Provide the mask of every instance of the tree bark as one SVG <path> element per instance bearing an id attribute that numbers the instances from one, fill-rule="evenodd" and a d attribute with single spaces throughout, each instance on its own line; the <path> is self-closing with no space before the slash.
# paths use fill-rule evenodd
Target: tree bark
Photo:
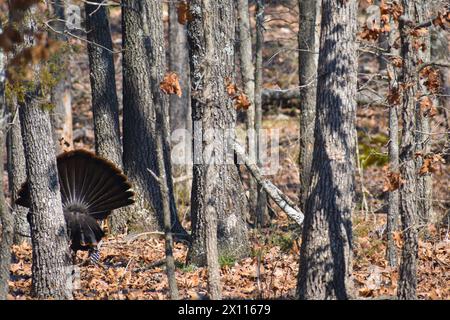
<path id="1" fill-rule="evenodd" d="M 69 242 L 61 203 L 61 199 L 53 140 L 51 138 L 51 128 L 49 112 L 42 109 L 36 97 L 39 92 L 29 92 L 30 96 L 19 108 L 19 112 L 21 120 L 29 188 L 30 188 L 31 211 L 30 220 L 33 253 L 32 276 L 32 295 L 38 298 L 72 299 L 71 287 L 71 273 L 72 269 L 70 263 Z"/>
<path id="2" fill-rule="evenodd" d="M 417 176 L 417 206 L 418 222 L 422 225 L 428 224 L 432 218 L 432 177 L 431 173 Z M 417 151 L 421 152 L 423 156 L 425 156 L 429 154 L 431 150 L 431 141 L 432 137 L 430 127 L 430 119 L 421 108 L 418 101 L 416 104 L 416 116 L 417 120 L 416 131 L 416 145 Z M 424 63 L 431 62 L 431 46 L 430 31 L 420 40 L 425 44 L 425 49 L 418 52 L 419 57 Z M 418 0 L 416 6 L 418 22 L 420 24 L 430 20 L 426 15 L 427 9 L 427 2 Z M 421 95 L 427 95 L 433 102 L 433 98 L 425 85 L 421 84 L 419 88 Z M 416 159 L 416 168 L 419 169 L 423 166 L 424 157 L 418 157 Z"/>
<path id="3" fill-rule="evenodd" d="M 10 203 L 14 218 L 14 244 L 20 244 L 25 241 L 29 241 L 29 238 L 25 237 L 30 235 L 30 230 L 28 221 L 26 219 L 27 209 L 23 207 L 16 205 L 15 201 L 18 197 L 18 193 L 22 185 L 26 179 L 26 174 L 24 150 L 23 146 L 20 119 L 18 112 L 18 104 L 15 96 L 11 96 L 8 102 L 7 100 L 9 117 L 9 128 L 7 132 L 7 157 L 8 179 L 8 183 L 11 200 Z"/>
<path id="4" fill-rule="evenodd" d="M 124 0 L 122 14 L 123 50 L 123 158 L 125 172 L 132 181 L 136 196 L 136 203 L 127 210 L 130 229 L 137 231 L 142 230 L 163 230 L 162 206 L 160 190 L 148 174 L 147 168 L 158 174 L 156 151 L 155 112 L 156 104 L 161 102 L 154 99 L 155 93 L 159 92 L 159 85 L 162 80 L 165 67 L 165 61 L 162 14 L 162 3 L 158 1 L 144 0 Z M 185 233 L 177 217 L 175 202 L 173 196 L 170 157 L 169 137 L 164 137 L 164 159 L 166 168 L 171 208 L 171 217 L 174 224 L 173 231 L 180 233 Z M 168 113 L 167 99 L 163 98 L 163 111 Z M 165 126 L 169 126 L 167 116 Z"/>
<path id="5" fill-rule="evenodd" d="M 356 22 L 357 2 L 353 0 L 349 1 L 339 1 L 323 0 L 322 5 L 321 30 L 319 60 L 315 133 L 315 146 L 313 156 L 311 183 L 309 191 L 310 195 L 306 204 L 305 217 L 300 254 L 300 266 L 298 282 L 298 294 L 301 299 L 349 299 L 352 295 L 352 231 L 351 216 L 354 208 L 356 132 L 355 128 L 356 108 L 356 63 L 357 58 L 356 31 Z"/>
<path id="6" fill-rule="evenodd" d="M 264 0 L 258 0 L 256 3 L 256 38 L 255 61 L 255 125 L 256 149 L 257 165 L 262 168 L 263 164 L 263 158 L 264 158 L 261 139 L 262 131 L 262 96 L 263 74 L 263 58 L 264 36 Z M 256 225 L 260 227 L 266 225 L 270 219 L 268 216 L 267 203 L 267 196 L 264 190 L 258 189 L 257 195 L 256 212 Z"/>
<path id="7" fill-rule="evenodd" d="M 236 113 L 231 100 L 226 91 L 226 80 L 233 80 L 234 42 L 235 21 L 233 1 L 194 0 L 190 2 L 190 12 L 193 18 L 188 25 L 188 40 L 190 45 L 192 116 L 194 127 L 194 155 L 193 178 L 191 198 L 192 242 L 189 251 L 189 260 L 195 264 L 202 265 L 206 264 L 205 249 L 205 240 L 207 229 L 206 215 L 214 213 L 218 220 L 217 234 L 219 254 L 240 258 L 248 255 L 249 245 L 245 217 L 248 209 L 245 195 L 227 138 L 229 133 L 234 134 Z"/>
<path id="8" fill-rule="evenodd" d="M 113 49 L 107 10 L 105 6 L 100 5 L 100 0 L 94 1 L 85 4 L 87 36 L 88 43 L 87 45 L 90 69 L 90 78 L 95 140 L 95 147 L 96 153 L 100 156 L 110 160 L 120 168 L 123 168 L 122 155 L 122 147 L 120 138 L 119 117 L 119 106 L 116 88 Z M 119 233 L 126 229 L 127 217 L 126 210 L 118 209 L 109 218 L 109 228 L 112 233 Z"/>
<path id="9" fill-rule="evenodd" d="M 72 268 L 69 250 L 69 242 L 66 225 L 62 208 L 60 190 L 50 116 L 48 109 L 44 107 L 48 100 L 42 87 L 40 78 L 41 72 L 41 62 L 32 65 L 33 81 L 25 80 L 20 81 L 20 85 L 26 89 L 23 100 L 19 101 L 19 112 L 23 142 L 30 198 L 29 220 L 31 233 L 32 251 L 32 286 L 31 290 L 32 296 L 41 299 L 51 298 L 56 299 L 72 299 Z M 39 31 L 35 21 L 36 9 L 32 8 L 26 12 L 20 31 L 26 35 L 25 46 L 34 46 L 33 36 Z"/>
<path id="10" fill-rule="evenodd" d="M 238 27 L 239 31 L 239 47 L 240 69 L 245 94 L 248 98 L 250 105 L 246 111 L 247 120 L 246 124 L 247 128 L 247 152 L 251 161 L 256 161 L 255 126 L 255 106 L 254 102 L 255 90 L 255 70 L 252 60 L 252 42 L 248 0 L 237 0 L 237 9 L 239 17 L 239 23 Z M 251 211 L 256 211 L 257 195 L 257 187 L 252 177 L 249 178 L 249 203 Z"/>
<path id="11" fill-rule="evenodd" d="M 182 92 L 182 96 L 171 95 L 169 98 L 170 110 L 170 131 L 172 134 L 175 129 L 185 129 L 191 132 L 192 130 L 192 124 L 190 100 L 189 56 L 187 42 L 187 32 L 186 27 L 178 22 L 177 6 L 177 2 L 169 2 L 169 9 L 169 70 L 175 72 L 179 77 L 179 81 Z"/>
<path id="12" fill-rule="evenodd" d="M 179 2 L 169 2 L 169 41 L 168 58 L 169 70 L 175 72 L 179 77 L 179 82 L 182 92 L 181 98 L 176 95 L 169 95 L 169 106 L 170 134 L 172 146 L 171 151 L 171 157 L 174 176 L 192 176 L 192 120 L 191 110 L 189 56 L 188 52 L 187 33 L 186 25 L 179 24 L 177 10 Z M 188 181 L 181 186 L 190 190 L 190 181 Z"/>
<path id="13" fill-rule="evenodd" d="M 403 61 L 402 76 L 401 81 L 408 87 L 403 91 L 402 106 L 402 120 L 403 124 L 400 154 L 400 173 L 404 182 L 400 188 L 400 213 L 402 222 L 403 238 L 403 244 L 397 295 L 401 299 L 416 299 L 417 275 L 418 239 L 417 230 L 417 174 L 414 156 L 416 150 L 415 143 L 416 115 L 416 103 L 415 98 L 417 91 L 418 79 L 416 69 L 418 62 L 418 56 L 413 47 L 413 39 L 409 33 L 410 29 L 405 23 L 407 20 L 415 21 L 417 14 L 415 2 L 403 0 L 402 3 L 404 12 L 402 19 L 399 20 L 399 27 L 401 43 L 401 54 Z"/>
<path id="14" fill-rule="evenodd" d="M 300 206 L 304 211 L 306 202 L 308 195 L 308 190 L 310 183 L 312 159 L 314 147 L 314 130 L 316 103 L 316 86 L 318 55 L 319 47 L 320 25 L 320 1 L 310 0 L 299 0 L 299 30 L 298 35 L 299 57 L 299 75 L 300 97 L 300 156 L 299 160 L 300 184 Z"/>
<path id="15" fill-rule="evenodd" d="M 11 253 L 11 248 L 13 241 L 14 218 L 6 203 L 4 194 L 3 177 L 0 181 L 0 213 L 1 231 L 0 254 L 0 300 L 6 300 L 9 290 L 10 271 Z M 3 165 L 6 130 L 7 117 L 6 110 L 5 85 L 5 70 L 6 62 L 5 64 L 6 57 L 4 53 L 0 51 L 0 159 L 3 169 Z M 0 23 L 0 34 L 2 31 L 2 26 Z"/>
<path id="16" fill-rule="evenodd" d="M 163 149 L 164 147 L 164 137 L 168 134 L 164 125 L 163 124 L 166 119 L 164 119 L 164 113 L 162 109 L 161 110 L 163 103 L 158 103 L 157 108 L 157 153 L 158 169 L 160 173 L 158 177 L 154 176 L 160 188 L 161 196 L 161 200 L 163 211 L 163 218 L 165 238 L 166 269 L 168 279 L 170 296 L 172 300 L 178 300 L 179 296 L 175 272 L 175 261 L 173 255 L 173 241 L 170 205 L 170 200 L 169 189 L 167 183 L 166 171 L 165 166 Z M 160 92 L 157 100 L 163 99 Z"/>
<path id="17" fill-rule="evenodd" d="M 386 257 L 390 266 L 393 267 L 397 267 L 397 250 L 394 238 L 394 233 L 397 229 L 397 224 L 399 217 L 399 189 L 394 190 L 389 192 L 388 199 L 387 228 L 387 246 Z M 392 105 L 389 109 L 389 168 L 392 173 L 399 174 L 399 139 L 398 135 L 399 131 L 398 112 L 398 105 Z M 387 72 L 394 78 L 389 81 L 389 91 L 398 90 L 398 78 L 394 65 L 390 64 L 386 64 Z M 391 30 L 387 38 L 389 52 L 392 53 L 394 42 L 397 36 L 394 22 L 391 16 L 390 21 Z"/>
<path id="18" fill-rule="evenodd" d="M 71 81 L 68 67 L 70 58 L 71 57 L 63 54 L 52 58 L 56 60 L 54 63 L 58 72 L 53 76 L 60 79 L 51 90 L 51 102 L 53 106 L 51 113 L 51 121 L 53 129 L 53 139 L 55 143 L 56 152 L 60 152 L 64 151 L 63 146 L 68 144 L 72 147 L 73 143 L 73 130 L 72 117 L 71 94 Z M 56 22 L 55 28 L 62 33 L 54 34 L 49 34 L 55 39 L 67 44 L 68 38 L 63 34 L 65 27 L 65 6 L 64 1 L 60 0 L 51 1 L 51 9 L 56 18 L 61 20 Z"/>

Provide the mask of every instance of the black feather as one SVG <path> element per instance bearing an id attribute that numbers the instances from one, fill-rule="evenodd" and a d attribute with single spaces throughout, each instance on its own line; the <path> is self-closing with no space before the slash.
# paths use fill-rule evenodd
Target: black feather
<path id="1" fill-rule="evenodd" d="M 84 150 L 76 150 L 63 153 L 57 157 L 57 161 L 62 203 L 69 236 L 72 243 L 70 247 L 74 250 L 87 250 L 97 245 L 104 233 L 95 219 L 104 219 L 115 209 L 129 205 L 134 203 L 134 194 L 126 176 L 111 162 Z M 26 181 L 21 187 L 16 204 L 30 208 L 30 198 L 28 184 Z"/>

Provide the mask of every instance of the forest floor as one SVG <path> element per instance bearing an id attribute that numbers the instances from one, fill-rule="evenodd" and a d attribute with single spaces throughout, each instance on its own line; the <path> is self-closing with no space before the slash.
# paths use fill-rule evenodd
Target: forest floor
<path id="1" fill-rule="evenodd" d="M 294 299 L 301 241 L 299 237 L 300 229 L 280 210 L 272 203 L 275 213 L 269 227 L 251 231 L 251 252 L 248 258 L 241 260 L 228 256 L 220 257 L 223 292 L 224 299 Z M 168 283 L 162 260 L 164 256 L 164 241 L 160 234 L 125 235 L 107 238 L 102 242 L 100 266 L 92 265 L 80 266 L 75 299 L 168 299 Z M 382 168 L 371 166 L 364 171 L 369 211 L 358 210 L 353 219 L 354 245 L 353 271 L 356 298 L 380 298 L 387 299 L 395 297 L 399 269 L 389 267 L 385 258 L 386 244 L 385 213 L 373 213 L 383 205 L 382 188 L 384 181 Z M 422 230 L 419 244 L 418 295 L 419 299 L 450 299 L 450 265 L 448 224 L 438 223 L 427 226 Z M 297 199 L 298 185 L 298 170 L 295 159 L 298 155 L 297 120 L 283 116 L 273 116 L 266 119 L 265 126 L 280 129 L 280 172 L 268 177 L 293 199 Z M 205 269 L 185 263 L 188 246 L 184 243 L 176 243 L 174 252 L 177 268 L 176 275 L 181 297 L 185 299 L 201 299 L 206 293 L 207 275 Z M 13 247 L 14 261 L 11 267 L 10 299 L 29 299 L 31 286 L 31 247 L 27 244 Z M 188 205 L 189 193 L 185 186 L 176 185 L 176 194 L 180 210 L 180 218 L 189 229 Z M 444 197 L 446 182 L 449 173 L 443 170 L 436 176 L 435 194 Z M 400 232 L 396 232 L 394 236 L 399 256 L 402 241 Z M 87 253 L 79 253 L 79 261 L 87 261 Z"/>
<path id="2" fill-rule="evenodd" d="M 386 220 L 386 193 L 382 190 L 385 184 L 387 143 L 387 108 L 369 105 L 358 107 L 357 121 L 361 166 L 357 173 L 357 209 L 353 217 L 354 248 L 353 271 L 356 298 L 395 298 L 399 269 L 389 267 L 385 258 L 386 244 L 385 224 Z M 300 242 L 299 236 L 300 230 L 287 216 L 272 203 L 275 213 L 268 227 L 251 231 L 251 252 L 248 258 L 240 260 L 225 256 L 220 258 L 223 292 L 224 299 L 294 299 L 297 279 Z M 93 265 L 81 266 L 75 295 L 75 299 L 168 299 L 168 284 L 162 261 L 165 251 L 163 238 L 156 234 L 141 234 L 106 238 L 102 244 L 100 266 Z M 433 174 L 433 203 L 434 219 L 432 224 L 423 227 L 420 233 L 418 273 L 418 299 L 450 299 L 450 257 L 448 213 L 449 207 L 450 173 L 448 165 L 440 164 Z M 284 6 L 271 5 L 266 8 L 266 24 L 264 60 L 265 88 L 293 88 L 298 83 L 296 49 L 297 18 L 294 9 Z M 279 140 L 280 170 L 275 174 L 267 177 L 292 199 L 298 202 L 299 182 L 298 155 L 299 151 L 298 130 L 298 105 L 288 103 L 271 109 L 264 117 L 264 127 L 268 129 L 279 129 Z M 74 124 L 74 148 L 93 149 L 94 138 L 90 97 L 89 72 L 85 44 L 76 39 L 70 39 L 76 50 L 71 56 L 71 64 Z M 177 266 L 176 276 L 181 297 L 185 299 L 200 299 L 206 294 L 206 269 L 184 264 L 188 248 L 185 243 L 176 243 L 174 252 Z M 10 284 L 10 299 L 29 299 L 31 286 L 31 246 L 25 243 L 13 248 L 12 280 Z M 175 191 L 182 223 L 189 230 L 190 181 L 175 185 Z M 120 49 L 120 13 L 113 8 L 110 13 L 115 48 Z M 440 134 L 446 130 L 442 116 L 438 115 L 433 120 L 433 132 Z M 117 85 L 119 94 L 122 88 L 120 55 L 115 55 Z M 373 58 L 360 64 L 366 73 L 376 68 Z M 394 234 L 399 256 L 402 241 L 400 232 Z M 87 259 L 87 253 L 79 253 L 80 260 Z M 242 168 L 243 178 L 248 177 L 248 173 Z M 358 80 L 364 82 L 364 75 Z M 435 148 L 440 149 L 437 141 Z"/>

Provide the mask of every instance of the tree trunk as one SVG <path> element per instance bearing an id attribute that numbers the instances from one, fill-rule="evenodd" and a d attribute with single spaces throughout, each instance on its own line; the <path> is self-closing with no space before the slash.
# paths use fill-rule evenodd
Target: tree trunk
<path id="1" fill-rule="evenodd" d="M 194 126 L 194 158 L 192 191 L 191 195 L 192 241 L 189 253 L 189 261 L 203 266 L 206 262 L 205 251 L 205 241 L 207 224 L 205 220 L 207 214 L 213 214 L 218 218 L 217 236 L 220 255 L 227 255 L 237 259 L 248 255 L 249 245 L 245 217 L 248 209 L 246 199 L 228 139 L 228 134 L 234 134 L 236 113 L 231 100 L 226 91 L 226 80 L 233 80 L 234 63 L 234 40 L 235 22 L 233 1 L 194 0 L 190 2 L 190 12 L 193 18 L 188 25 L 188 38 L 190 46 L 192 114 Z"/>
<path id="2" fill-rule="evenodd" d="M 119 119 L 119 107 L 116 88 L 113 49 L 107 11 L 107 7 L 92 3 L 85 5 L 86 17 L 87 38 L 89 42 L 87 46 L 89 59 L 93 117 L 94 121 L 95 149 L 98 155 L 111 161 L 120 168 L 123 168 L 122 157 L 122 147 L 120 138 Z M 109 218 L 109 228 L 112 233 L 119 233 L 125 230 L 127 221 L 126 210 L 118 209 Z M 102 3 L 98 0 L 92 2 Z"/>
<path id="3" fill-rule="evenodd" d="M 169 2 L 169 58 L 169 70 L 175 72 L 179 77 L 179 82 L 182 92 L 182 96 L 171 95 L 169 98 L 170 108 L 170 132 L 172 133 L 177 129 L 185 129 L 191 132 L 192 130 L 192 124 L 190 100 L 189 57 L 187 43 L 187 32 L 186 27 L 178 22 L 177 6 L 177 2 Z M 190 140 L 188 144 L 186 151 L 190 149 Z"/>
<path id="4" fill-rule="evenodd" d="M 299 56 L 299 75 L 300 97 L 300 176 L 300 207 L 304 210 L 308 195 L 307 191 L 310 184 L 312 159 L 314 147 L 314 129 L 316 105 L 316 85 L 319 44 L 320 30 L 320 1 L 310 0 L 299 0 L 299 30 L 298 34 Z"/>
<path id="5" fill-rule="evenodd" d="M 29 92 L 30 97 L 26 99 L 25 103 L 20 105 L 19 110 L 21 120 L 27 171 L 30 190 L 31 211 L 30 220 L 33 254 L 32 277 L 32 295 L 38 298 L 72 299 L 71 287 L 71 275 L 72 269 L 70 264 L 69 243 L 65 222 L 62 209 L 59 183 L 50 123 L 49 112 L 42 109 L 36 97 L 39 92 Z"/>
<path id="6" fill-rule="evenodd" d="M 217 220 L 217 213 L 214 207 L 208 204 L 205 213 L 205 246 L 206 264 L 208 272 L 208 287 L 210 298 L 213 300 L 220 300 L 222 297 L 221 290 L 221 286 L 220 269 L 218 248 L 217 229 L 218 225 Z"/>
<path id="7" fill-rule="evenodd" d="M 157 155 L 158 169 L 160 173 L 158 177 L 154 176 L 160 188 L 162 208 L 163 210 L 163 218 L 165 238 L 166 269 L 166 271 L 168 278 L 170 297 L 173 300 L 178 300 L 179 296 L 175 272 L 175 261 L 173 255 L 173 241 L 171 217 L 169 187 L 168 189 L 163 149 L 164 147 L 164 139 L 163 137 L 168 135 L 166 128 L 163 124 L 167 120 L 164 116 L 164 112 L 162 109 L 163 104 L 161 100 L 164 99 L 159 91 L 156 99 L 160 101 L 157 105 L 157 150 L 156 148 Z"/>
<path id="8" fill-rule="evenodd" d="M 34 297 L 40 299 L 50 298 L 55 299 L 72 299 L 72 268 L 69 250 L 69 241 L 62 207 L 54 144 L 52 137 L 52 130 L 49 112 L 45 106 L 48 100 L 40 78 L 41 72 L 40 62 L 33 65 L 32 70 L 34 77 L 32 81 L 26 80 L 20 81 L 19 85 L 26 90 L 23 98 L 19 102 L 19 112 L 25 157 L 27 177 L 27 182 L 29 187 L 30 207 L 28 216 L 30 224 L 32 248 L 32 285 L 31 292 Z M 36 15 L 36 9 L 33 8 L 26 12 L 20 31 L 27 36 L 25 46 L 34 46 L 34 35 L 39 31 L 34 20 Z"/>
<path id="9" fill-rule="evenodd" d="M 356 31 L 356 22 L 357 2 L 353 0 L 349 1 L 339 1 L 323 0 L 322 5 L 321 30 L 316 112 L 315 139 L 310 190 L 306 208 L 300 255 L 300 266 L 298 284 L 298 294 L 301 299 L 349 299 L 352 295 L 352 232 L 351 215 L 354 208 L 356 132 L 355 128 L 356 108 L 356 63 L 357 58 Z"/>
<path id="10" fill-rule="evenodd" d="M 10 271 L 11 251 L 11 247 L 13 240 L 14 218 L 6 203 L 4 194 L 3 175 L 0 184 L 0 213 L 1 231 L 0 254 L 0 300 L 6 300 L 9 290 Z M 6 111 L 5 84 L 5 79 L 4 75 L 6 63 L 5 62 L 6 58 L 4 53 L 0 51 L 0 163 L 2 164 L 1 168 L 3 168 L 4 151 L 6 131 L 7 116 Z M 0 23 L 0 33 L 3 31 Z"/>
<path id="11" fill-rule="evenodd" d="M 255 107 L 254 103 L 255 89 L 255 72 L 252 60 L 252 42 L 249 12 L 249 7 L 248 0 L 237 0 L 237 9 L 239 16 L 239 48 L 240 68 L 245 94 L 248 98 L 250 105 L 246 111 L 247 121 L 247 153 L 251 161 L 256 161 L 255 128 Z M 249 199 L 250 211 L 256 212 L 257 194 L 257 186 L 253 178 L 249 177 Z"/>
<path id="12" fill-rule="evenodd" d="M 417 205 L 418 223 L 422 225 L 428 224 L 432 218 L 432 177 L 431 173 L 417 176 Z M 421 152 L 423 156 L 425 156 L 429 154 L 431 150 L 431 141 L 432 137 L 430 127 L 430 119 L 421 108 L 418 102 L 416 104 L 416 131 L 416 145 L 417 151 Z M 418 52 L 420 58 L 424 63 L 431 62 L 431 44 L 429 31 L 421 40 L 425 45 L 425 49 Z M 417 22 L 420 24 L 425 22 L 431 18 L 426 16 L 427 10 L 427 3 L 424 1 L 418 1 L 416 7 L 418 18 Z M 420 91 L 421 95 L 427 95 L 432 101 L 433 98 L 425 85 L 420 85 Z M 423 166 L 424 157 L 418 157 L 416 159 L 416 168 L 419 169 Z"/>
<path id="13" fill-rule="evenodd" d="M 410 28 L 404 23 L 409 20 L 415 21 L 417 14 L 414 2 L 403 0 L 402 3 L 404 11 L 403 17 L 399 21 L 399 27 L 401 43 L 401 53 L 403 61 L 402 76 L 401 82 L 408 87 L 403 91 L 402 110 L 402 120 L 403 124 L 400 155 L 400 174 L 404 182 L 400 188 L 400 213 L 402 222 L 403 238 L 403 244 L 397 295 L 401 299 L 416 299 L 417 275 L 418 239 L 417 230 L 417 174 L 414 157 L 416 149 L 415 144 L 416 114 L 416 98 L 418 79 L 416 69 L 418 62 L 418 56 L 413 47 L 413 37 L 409 34 Z"/>
<path id="14" fill-rule="evenodd" d="M 262 96 L 263 74 L 263 58 L 264 36 L 264 0 L 258 0 L 256 3 L 256 38 L 255 61 L 255 125 L 256 149 L 257 165 L 262 168 L 263 164 L 263 157 L 264 159 L 261 137 L 263 133 L 262 130 Z M 256 226 L 263 226 L 267 224 L 270 219 L 268 216 L 267 204 L 267 196 L 264 190 L 258 187 L 256 209 Z"/>
<path id="15" fill-rule="evenodd" d="M 64 145 L 73 145 L 73 130 L 72 117 L 71 94 L 71 82 L 70 75 L 68 71 L 70 56 L 64 54 L 51 57 L 56 60 L 53 62 L 58 72 L 53 76 L 60 79 L 51 90 L 51 102 L 53 106 L 51 113 L 51 121 L 53 129 L 53 139 L 55 143 L 56 152 L 60 152 L 64 151 Z M 63 33 L 65 28 L 65 5 L 63 0 L 56 0 L 51 3 L 51 9 L 56 18 L 60 19 L 54 26 L 57 31 Z M 53 38 L 67 44 L 68 38 L 63 34 L 57 34 L 49 33 Z"/>
<path id="16" fill-rule="evenodd" d="M 26 236 L 30 235 L 30 230 L 28 221 L 26 219 L 27 209 L 23 207 L 16 205 L 15 201 L 18 197 L 18 192 L 26 179 L 26 174 L 24 150 L 23 146 L 20 119 L 18 112 L 18 105 L 16 96 L 10 96 L 12 98 L 7 100 L 9 117 L 9 129 L 7 132 L 7 157 L 8 179 L 8 183 L 11 200 L 10 203 L 14 218 L 14 244 L 20 244 L 25 241 L 30 241 Z"/>
<path id="17" fill-rule="evenodd" d="M 397 230 L 397 224 L 399 217 L 399 189 L 394 190 L 389 192 L 388 201 L 387 226 L 387 246 L 386 257 L 390 266 L 393 267 L 397 267 L 397 250 L 393 232 Z M 389 109 L 389 170 L 394 174 L 399 174 L 399 139 L 398 134 L 399 130 L 398 113 L 398 105 L 391 105 Z M 386 66 L 388 74 L 390 74 L 392 78 L 389 83 L 389 91 L 398 90 L 398 77 L 395 69 L 393 65 L 389 63 Z M 391 30 L 387 38 L 389 52 L 393 53 L 393 45 L 397 35 L 394 22 L 391 16 L 390 21 Z"/>
<path id="18" fill-rule="evenodd" d="M 159 174 L 157 167 L 155 120 L 155 104 L 162 101 L 155 101 L 154 96 L 160 90 L 159 85 L 163 78 L 163 73 L 165 69 L 165 61 L 162 14 L 162 3 L 158 1 L 144 0 L 124 0 L 122 15 L 123 49 L 123 156 L 124 170 L 132 182 L 136 196 L 136 204 L 128 207 L 130 226 L 134 231 L 151 230 L 163 230 L 162 206 L 160 190 L 149 175 L 147 169 Z M 164 155 L 170 198 L 172 220 L 174 224 L 173 231 L 180 233 L 185 233 L 177 217 L 175 203 L 173 196 L 170 157 L 169 137 L 164 137 Z M 167 99 L 163 98 L 163 112 L 167 112 Z"/>
<path id="19" fill-rule="evenodd" d="M 179 23 L 178 20 L 177 7 L 180 2 L 169 2 L 169 24 L 168 28 L 169 36 L 169 47 L 168 56 L 169 70 L 175 72 L 179 77 L 179 82 L 182 92 L 181 98 L 176 95 L 169 95 L 169 111 L 171 146 L 171 159 L 174 176 L 192 176 L 192 119 L 191 110 L 189 56 L 188 51 L 187 34 L 187 30 L 186 26 Z M 180 188 L 186 188 L 190 193 L 191 182 L 189 179 L 181 185 Z"/>

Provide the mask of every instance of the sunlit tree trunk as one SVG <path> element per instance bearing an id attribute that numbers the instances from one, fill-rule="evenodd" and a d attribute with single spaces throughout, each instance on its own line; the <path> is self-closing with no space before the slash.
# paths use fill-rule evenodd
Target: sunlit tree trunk
<path id="1" fill-rule="evenodd" d="M 351 216 L 354 209 L 356 137 L 355 121 L 356 117 L 356 63 L 357 57 L 356 30 L 356 22 L 357 2 L 353 0 L 347 1 L 338 1 L 324 0 L 322 4 L 321 31 L 320 41 L 315 131 L 314 133 L 315 141 L 309 197 L 306 203 L 305 217 L 300 254 L 300 266 L 298 282 L 298 294 L 300 299 L 349 299 L 353 294 L 351 279 L 352 273 L 352 229 Z"/>

